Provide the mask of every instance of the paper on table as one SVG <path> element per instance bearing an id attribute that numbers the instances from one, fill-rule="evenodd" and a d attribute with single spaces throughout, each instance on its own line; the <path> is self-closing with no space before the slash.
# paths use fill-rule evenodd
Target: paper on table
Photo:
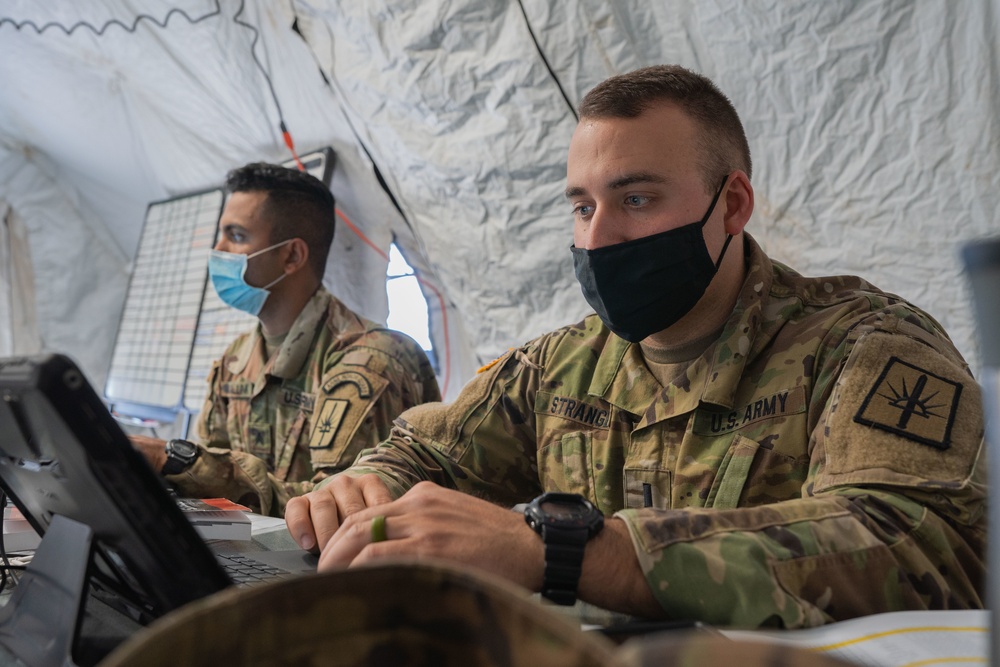
<path id="1" fill-rule="evenodd" d="M 986 664 L 988 653 L 989 612 L 982 610 L 955 610 L 951 611 L 919 611 L 893 612 L 859 618 L 810 629 L 782 631 L 745 631 L 723 630 L 723 634 L 731 638 L 789 644 L 858 664 L 875 667 L 901 667 L 915 665 L 933 665 L 937 667 L 952 665 Z"/>

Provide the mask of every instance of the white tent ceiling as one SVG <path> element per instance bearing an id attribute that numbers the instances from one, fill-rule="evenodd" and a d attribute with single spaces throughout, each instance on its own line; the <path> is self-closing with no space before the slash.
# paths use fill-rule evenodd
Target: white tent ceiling
<path id="1" fill-rule="evenodd" d="M 975 368 L 977 360 L 973 321 L 956 249 L 965 240 L 1000 233 L 999 8 L 988 0 L 827 0 L 670 0 L 287 0 L 91 0 L 79 3 L 0 0 L 0 223 L 0 259 L 16 253 L 0 270 L 0 355 L 46 349 L 75 356 L 98 387 L 104 382 L 147 202 L 219 185 L 226 171 L 251 160 L 287 161 L 277 106 L 300 151 L 331 145 L 339 156 L 332 187 L 342 212 L 382 249 L 395 237 L 409 260 L 448 302 L 451 396 L 482 361 L 543 331 L 577 320 L 587 310 L 573 276 L 570 257 L 571 219 L 563 197 L 566 148 L 575 123 L 573 107 L 590 87 L 610 75 L 650 64 L 676 62 L 709 75 L 728 93 L 744 120 L 754 156 L 757 209 L 749 229 L 775 257 L 807 273 L 856 273 L 914 302 L 942 321 Z M 384 260 L 341 224 L 326 277 L 327 287 L 362 314 L 385 321 Z"/>

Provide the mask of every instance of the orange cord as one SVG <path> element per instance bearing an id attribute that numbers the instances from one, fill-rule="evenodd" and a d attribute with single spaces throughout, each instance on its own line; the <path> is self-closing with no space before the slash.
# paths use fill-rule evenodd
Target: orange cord
<path id="1" fill-rule="evenodd" d="M 283 121 L 278 121 L 284 142 L 291 153 L 297 166 L 300 171 L 306 171 L 305 167 L 301 161 L 295 149 L 293 140 Z"/>
<path id="2" fill-rule="evenodd" d="M 419 274 L 413 273 L 418 282 L 434 292 L 439 302 L 442 318 L 442 326 L 444 338 L 443 383 L 441 394 L 443 399 L 447 394 L 450 371 L 450 347 L 447 316 L 444 299 L 439 290 L 432 284 L 423 279 Z M 353 232 L 364 242 L 388 262 L 390 257 L 362 233 L 339 208 L 335 208 L 336 213 Z"/>

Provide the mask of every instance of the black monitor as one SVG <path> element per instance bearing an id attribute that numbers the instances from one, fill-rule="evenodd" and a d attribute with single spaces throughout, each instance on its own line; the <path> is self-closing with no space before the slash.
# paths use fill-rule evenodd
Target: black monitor
<path id="1" fill-rule="evenodd" d="M 20 651 L 27 640 L 14 636 L 38 624 L 45 633 L 67 632 L 74 636 L 81 620 L 74 616 L 71 629 L 52 628 L 53 620 L 63 612 L 39 610 L 37 606 L 77 585 L 66 581 L 66 573 L 82 569 L 86 580 L 82 585 L 122 606 L 141 625 L 181 606 L 232 585 L 213 554 L 179 508 L 162 480 L 133 446 L 75 364 L 63 355 L 0 360 L 0 486 L 43 538 L 34 560 L 34 595 L 22 578 L 14 597 L 0 615 L 0 645 Z M 44 618 L 18 619 L 19 612 Z M 77 600 L 78 612 L 84 601 Z"/>
<path id="2" fill-rule="evenodd" d="M 1000 594 L 1000 499 L 1000 466 L 998 462 L 1000 451 L 1000 237 L 969 242 L 962 249 L 962 257 L 972 296 L 972 303 L 976 318 L 982 365 L 978 379 L 982 387 L 989 461 L 988 474 L 989 493 L 988 514 L 988 528 L 987 607 L 992 609 L 990 654 L 992 665 L 1000 665 Z"/>

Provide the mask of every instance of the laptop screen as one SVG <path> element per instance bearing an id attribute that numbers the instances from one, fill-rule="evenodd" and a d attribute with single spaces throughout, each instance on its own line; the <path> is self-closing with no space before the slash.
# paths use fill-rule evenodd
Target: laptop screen
<path id="1" fill-rule="evenodd" d="M 170 496 L 161 477 L 155 473 L 119 427 L 76 365 L 64 355 L 0 360 L 0 485 L 42 536 L 57 514 L 91 527 L 94 540 L 92 579 L 120 596 L 146 618 L 154 618 L 231 585 L 214 556 Z"/>

